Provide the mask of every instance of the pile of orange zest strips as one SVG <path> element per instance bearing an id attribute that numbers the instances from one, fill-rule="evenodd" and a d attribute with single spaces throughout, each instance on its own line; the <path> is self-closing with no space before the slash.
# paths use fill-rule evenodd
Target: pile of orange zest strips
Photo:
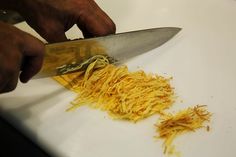
<path id="1" fill-rule="evenodd" d="M 164 145 L 163 143 L 164 149 L 164 154 L 170 154 L 168 155 L 177 154 L 179 153 L 175 150 L 175 146 L 172 144 L 174 139 L 179 135 L 184 134 L 182 133 L 192 132 L 196 130 L 197 129 L 205 127 L 209 132 L 209 126 L 204 126 L 205 123 L 210 121 L 211 114 L 206 110 L 206 106 L 202 106 L 198 105 L 197 106 L 183 110 L 177 113 L 176 115 L 170 114 L 162 115 L 160 121 L 155 125 L 156 127 L 156 131 L 159 135 L 155 137 L 162 139 L 164 139 Z"/>
<path id="2" fill-rule="evenodd" d="M 72 106 L 67 110 L 69 111 L 79 107 L 82 105 L 88 105 L 94 108 L 98 108 L 102 110 L 107 111 L 112 118 L 117 119 L 124 119 L 136 122 L 140 120 L 150 116 L 156 113 L 160 113 L 164 110 L 170 107 L 174 102 L 174 94 L 173 89 L 170 84 L 171 78 L 164 78 L 164 77 L 152 74 L 147 74 L 143 71 L 129 72 L 127 66 L 120 66 L 118 67 L 108 63 L 104 64 L 104 60 L 97 60 L 90 64 L 85 72 L 74 73 L 60 76 L 54 77 L 54 79 L 67 88 L 79 94 L 76 99 L 72 103 L 71 101 Z"/>
<path id="3" fill-rule="evenodd" d="M 109 64 L 109 60 L 105 57 L 98 56 L 96 60 L 90 61 L 88 60 L 85 64 L 89 63 L 87 69 L 78 72 L 54 77 L 55 80 L 68 89 L 78 94 L 76 98 L 71 102 L 71 106 L 66 110 L 69 111 L 73 110 L 83 105 L 87 105 L 93 108 L 96 108 L 108 112 L 111 117 L 115 119 L 121 119 L 136 122 L 155 114 L 160 114 L 160 119 L 156 125 L 156 132 L 160 135 L 154 136 L 160 139 L 164 139 L 163 148 L 164 146 L 164 154 L 180 156 L 180 153 L 175 150 L 175 146 L 173 144 L 173 140 L 179 135 L 185 133 L 194 131 L 197 129 L 204 127 L 209 131 L 209 126 L 203 126 L 205 122 L 209 122 L 211 115 L 206 109 L 206 106 L 202 106 L 198 105 L 179 112 L 175 115 L 171 114 L 166 114 L 166 110 L 172 106 L 176 98 L 173 87 L 171 87 L 170 82 L 171 78 L 167 78 L 154 74 L 147 74 L 141 70 L 134 72 L 130 72 L 126 66 L 117 66 Z"/>

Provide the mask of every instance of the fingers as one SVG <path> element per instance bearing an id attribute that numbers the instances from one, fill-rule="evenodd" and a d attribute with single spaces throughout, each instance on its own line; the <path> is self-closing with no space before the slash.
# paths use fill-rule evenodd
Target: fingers
<path id="1" fill-rule="evenodd" d="M 23 83 L 27 83 L 34 75 L 38 73 L 42 65 L 42 58 L 40 58 L 35 56 L 33 57 L 25 57 L 24 62 L 24 64 L 22 66 L 20 76 L 20 81 Z"/>
<path id="2" fill-rule="evenodd" d="M 59 0 L 55 1 L 37 0 L 33 2 L 29 1 L 26 1 L 30 3 L 26 3 L 27 11 L 21 9 L 21 13 L 24 17 L 29 25 L 33 28 L 45 39 L 50 43 L 66 41 L 67 39 L 64 32 L 71 28 L 75 23 L 80 28 L 83 33 L 84 37 L 102 36 L 115 33 L 116 29 L 114 22 L 111 19 L 95 2 L 94 0 Z"/>
<path id="3" fill-rule="evenodd" d="M 87 0 L 88 4 L 83 8 L 85 9 L 80 11 L 77 22 L 77 26 L 80 28 L 83 33 L 84 37 L 102 36 L 110 34 L 114 34 L 116 30 L 115 24 L 114 23 L 108 15 L 96 4 L 94 0 Z"/>
<path id="4" fill-rule="evenodd" d="M 18 70 L 17 72 L 16 72 L 11 75 L 10 76 L 10 77 L 4 79 L 4 82 L 1 84 L 0 89 L 0 93 L 4 93 L 12 91 L 16 88 L 18 82 L 19 72 Z"/>
<path id="5" fill-rule="evenodd" d="M 0 22 L 0 93 L 8 92 L 14 90 L 17 84 L 19 76 L 20 70 L 21 70 L 20 78 L 22 82 L 26 82 L 34 75 L 39 71 L 42 65 L 44 52 L 44 44 L 40 41 L 34 37 L 10 25 L 6 24 Z M 21 61 L 24 60 L 24 63 Z"/>
<path id="6" fill-rule="evenodd" d="M 28 34 L 26 34 L 25 39 L 25 44 L 23 49 L 24 61 L 21 66 L 20 80 L 23 83 L 25 83 L 29 81 L 35 74 L 39 72 L 41 68 L 43 63 L 44 51 L 44 45 L 42 42 Z"/>
<path id="7" fill-rule="evenodd" d="M 7 57 L 4 58 L 4 60 L 1 60 L 0 77 L 0 93 L 10 92 L 11 91 L 15 89 L 17 85 L 20 68 L 21 55 L 20 54 L 18 50 L 13 48 L 9 48 Z M 3 49 L 2 52 L 4 51 Z"/>
<path id="8" fill-rule="evenodd" d="M 63 27 L 61 26 L 63 28 L 60 28 L 60 24 L 56 25 L 53 23 L 48 23 L 48 25 L 47 26 L 43 26 L 43 28 L 38 29 L 38 33 L 46 40 L 51 43 L 58 42 L 66 41 L 67 39 L 66 34 L 65 36 L 64 25 Z"/>
<path id="9" fill-rule="evenodd" d="M 44 18 L 46 19 L 37 19 L 41 22 L 38 22 L 43 24 L 37 25 L 36 25 L 32 23 L 28 22 L 35 31 L 40 34 L 40 36 L 44 38 L 44 39 L 50 43 L 66 41 L 67 39 L 66 35 L 65 34 L 64 25 L 60 22 L 54 19 L 48 18 Z"/>

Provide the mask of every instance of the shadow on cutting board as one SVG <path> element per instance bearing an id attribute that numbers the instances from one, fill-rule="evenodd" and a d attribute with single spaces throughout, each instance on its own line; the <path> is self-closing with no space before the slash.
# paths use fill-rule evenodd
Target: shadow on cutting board
<path id="1" fill-rule="evenodd" d="M 10 114 L 8 113 L 4 113 L 2 110 L 0 113 L 0 146 L 1 144 L 0 153 L 0 157 L 51 157 L 53 156 L 48 154 L 48 153 L 33 142 L 27 137 L 18 130 L 20 127 L 22 130 L 22 122 L 16 117 L 20 116 L 24 118 L 25 120 L 32 116 L 32 114 L 29 108 L 32 105 L 38 104 L 42 107 L 47 103 L 43 103 L 52 97 L 65 91 L 64 88 L 54 91 L 48 95 L 43 95 L 37 96 L 32 100 L 34 101 L 25 102 L 25 104 L 21 105 L 21 106 L 10 109 Z M 27 99 L 25 97 L 21 97 L 17 98 L 14 97 L 14 99 L 20 100 L 16 102 Z M 14 127 L 9 123 L 11 122 L 16 127 Z M 12 113 L 17 113 L 17 115 L 11 114 Z M 34 138 L 38 137 L 32 136 L 30 137 Z M 6 98 L 7 100 L 11 100 L 12 99 Z M 7 121 L 4 119 L 8 119 Z"/>
<path id="2" fill-rule="evenodd" d="M 0 146 L 1 144 L 0 155 L 2 157 L 21 157 L 19 156 L 26 157 L 52 157 L 43 150 L 36 145 L 27 138 L 13 127 L 6 121 L 1 117 L 0 118 Z"/>

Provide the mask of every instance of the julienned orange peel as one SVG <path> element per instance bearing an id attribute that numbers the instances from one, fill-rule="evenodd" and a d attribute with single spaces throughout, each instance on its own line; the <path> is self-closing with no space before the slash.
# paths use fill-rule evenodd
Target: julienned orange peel
<path id="1" fill-rule="evenodd" d="M 136 122 L 155 114 L 160 114 L 160 120 L 156 125 L 156 130 L 159 135 L 157 138 L 164 139 L 164 154 L 179 156 L 179 153 L 175 150 L 175 146 L 172 144 L 174 139 L 179 135 L 188 132 L 194 131 L 197 129 L 204 127 L 203 124 L 210 119 L 211 114 L 206 110 L 205 106 L 198 106 L 181 111 L 175 115 L 171 114 L 166 114 L 165 110 L 172 106 L 175 101 L 174 91 L 170 84 L 171 78 L 165 78 L 161 76 L 153 74 L 147 74 L 143 71 L 129 72 L 127 66 L 119 66 L 119 67 L 109 64 L 108 58 L 99 56 L 96 60 L 89 65 L 86 70 L 74 73 L 54 77 L 54 79 L 62 85 L 78 94 L 76 98 L 71 103 L 71 107 L 67 108 L 67 112 L 73 110 L 83 105 L 88 105 L 91 107 L 100 109 L 108 112 L 111 117 L 115 119 L 123 119 Z M 209 130 L 209 126 L 206 126 L 207 130 Z"/>
<path id="2" fill-rule="evenodd" d="M 87 70 L 83 73 L 75 73 L 54 77 L 59 83 L 71 90 L 77 93 L 79 93 L 76 99 L 72 103 L 71 101 L 72 106 L 68 110 L 72 110 L 81 106 L 82 105 L 88 105 L 94 108 L 98 108 L 102 110 L 107 111 L 112 118 L 119 119 L 124 119 L 136 122 L 157 113 L 160 113 L 164 110 L 168 108 L 173 104 L 174 100 L 174 94 L 173 89 L 170 84 L 170 78 L 164 78 L 164 77 L 152 74 L 147 74 L 143 71 L 129 72 L 127 66 L 120 66 L 118 67 L 111 64 L 104 64 L 104 60 L 97 60 L 88 66 Z M 99 66 L 102 62 L 104 66 Z"/>
<path id="3" fill-rule="evenodd" d="M 156 131 L 158 135 L 156 137 L 164 140 L 163 147 L 164 145 L 164 153 L 169 155 L 173 154 L 177 154 L 179 153 L 175 150 L 175 146 L 173 144 L 173 140 L 178 136 L 184 133 L 190 132 L 194 132 L 196 130 L 205 127 L 209 132 L 209 126 L 204 124 L 210 121 L 211 113 L 209 113 L 204 105 L 197 105 L 197 106 L 183 110 L 174 115 L 172 114 L 164 114 L 160 119 L 156 125 Z"/>

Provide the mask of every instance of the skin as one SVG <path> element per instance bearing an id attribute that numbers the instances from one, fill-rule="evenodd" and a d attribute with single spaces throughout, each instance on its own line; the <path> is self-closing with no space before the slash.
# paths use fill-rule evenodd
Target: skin
<path id="1" fill-rule="evenodd" d="M 94 0 L 2 0 L 0 3 L 0 9 L 10 9 L 19 12 L 25 19 L 28 24 L 45 39 L 49 42 L 59 42 L 67 40 L 65 32 L 75 24 L 76 24 L 83 33 L 84 37 L 88 37 L 101 36 L 115 33 L 116 28 L 114 23 L 105 12 L 101 10 Z M 29 34 L 18 29 L 13 26 L 0 22 L 0 93 L 3 93 L 15 90 L 19 77 L 21 82 L 26 83 L 41 69 L 44 53 L 44 44 L 34 37 Z"/>
<path id="2" fill-rule="evenodd" d="M 17 84 L 19 75 L 21 82 L 25 83 L 34 75 L 39 71 L 42 65 L 44 50 L 44 44 L 40 41 L 32 36 L 12 26 L 0 22 L 0 93 L 8 92 L 14 90 Z M 21 62 L 24 58 L 24 64 Z"/>

